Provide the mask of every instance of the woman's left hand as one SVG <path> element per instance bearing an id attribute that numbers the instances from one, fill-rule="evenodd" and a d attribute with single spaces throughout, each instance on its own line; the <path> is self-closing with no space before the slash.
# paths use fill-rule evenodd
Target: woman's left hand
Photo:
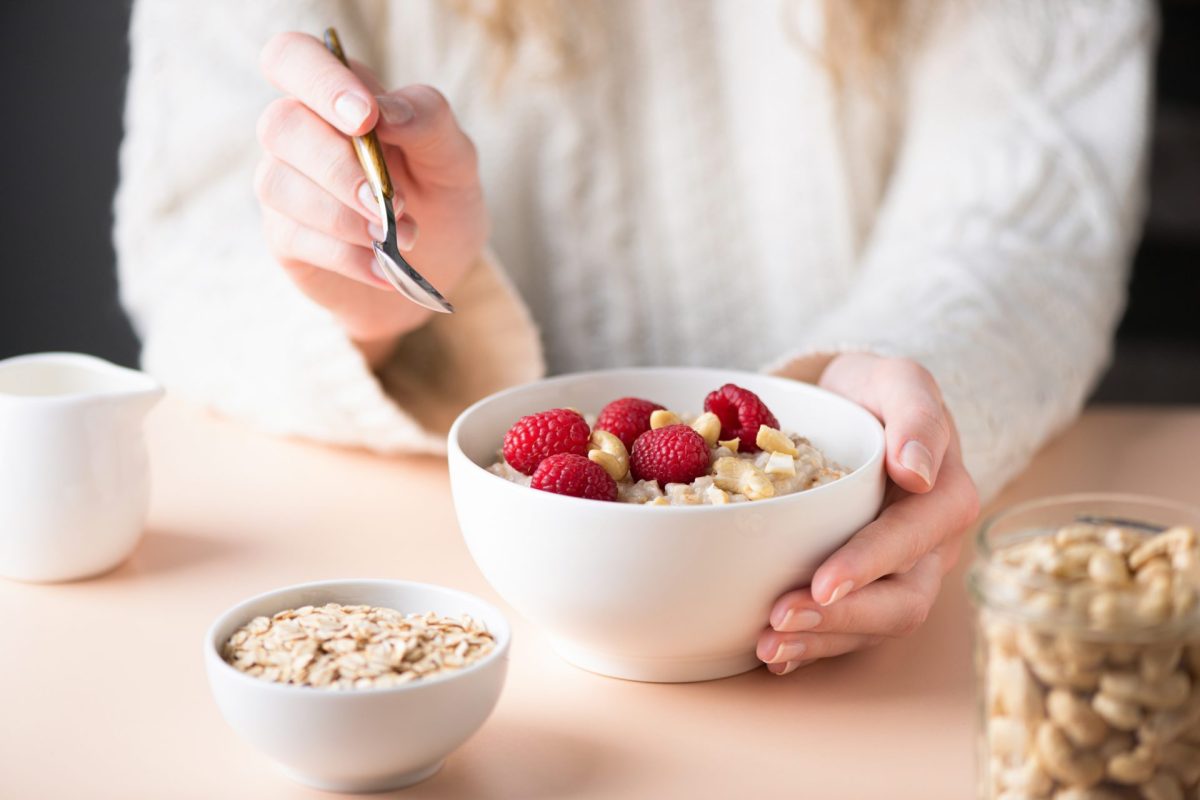
<path id="1" fill-rule="evenodd" d="M 890 479 L 881 514 L 836 551 L 815 572 L 810 587 L 785 594 L 776 603 L 770 615 L 770 628 L 760 636 L 757 652 L 770 671 L 781 676 L 820 658 L 839 655 L 913 632 L 926 620 L 943 578 L 958 558 L 963 533 L 978 515 L 978 494 L 963 464 L 957 433 L 932 375 L 913 361 L 856 353 L 836 356 L 823 372 L 819 385 L 860 403 L 883 421 L 886 445 L 885 464 Z"/>

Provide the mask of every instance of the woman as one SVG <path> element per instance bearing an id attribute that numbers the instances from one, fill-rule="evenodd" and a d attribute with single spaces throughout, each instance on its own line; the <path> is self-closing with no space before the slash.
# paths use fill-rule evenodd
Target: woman
<path id="1" fill-rule="evenodd" d="M 776 674 L 910 631 L 922 622 L 977 510 L 976 484 L 989 497 L 1076 414 L 1105 361 L 1137 229 L 1154 21 L 1150 4 L 1130 1 L 902 3 L 891 0 L 524 2 L 174 2 L 140 0 L 132 25 L 132 65 L 116 232 L 124 300 L 145 340 L 144 364 L 171 388 L 270 430 L 390 452 L 440 450 L 446 424 L 467 401 L 551 371 L 634 364 L 680 363 L 760 368 L 822 385 L 870 407 L 885 423 L 892 488 L 883 514 L 820 567 L 810 587 L 779 598 L 758 651 Z M 371 270 L 378 218 L 346 139 L 376 126 L 402 193 L 401 241 L 415 265 L 461 309 L 455 316 L 432 318 L 391 291 Z M 375 67 L 342 68 L 311 35 L 335 23 L 349 51 Z M 255 78 L 256 60 L 282 99 Z"/>

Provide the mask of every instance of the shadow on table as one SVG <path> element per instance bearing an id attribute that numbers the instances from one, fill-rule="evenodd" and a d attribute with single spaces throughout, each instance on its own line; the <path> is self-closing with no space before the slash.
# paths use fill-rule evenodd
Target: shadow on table
<path id="1" fill-rule="evenodd" d="M 620 797 L 625 776 L 643 769 L 634 753 L 619 750 L 598 739 L 586 738 L 574 730 L 505 722 L 502 736 L 491 735 L 486 741 L 470 742 L 463 750 L 450 756 L 441 772 L 428 781 L 415 787 L 381 796 L 419 800 L 502 800 L 549 800 L 578 795 Z"/>
<path id="2" fill-rule="evenodd" d="M 227 560 L 243 549 L 233 541 L 173 531 L 150 530 L 144 536 L 136 551 L 119 567 L 96 580 L 100 582 L 129 580 L 148 575 L 158 575 L 191 569 L 218 560 Z"/>

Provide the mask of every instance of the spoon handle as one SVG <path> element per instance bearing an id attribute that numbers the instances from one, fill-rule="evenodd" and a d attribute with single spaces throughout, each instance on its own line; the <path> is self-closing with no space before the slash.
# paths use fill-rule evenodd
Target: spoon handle
<path id="1" fill-rule="evenodd" d="M 373 189 L 389 201 L 393 198 L 394 192 L 390 176 L 384 158 L 382 147 L 373 129 L 362 136 L 352 137 L 355 152 Z M 324 42 L 328 50 L 338 58 L 345 66 L 350 67 L 348 60 L 342 48 L 335 28 L 329 26 L 324 33 Z"/>

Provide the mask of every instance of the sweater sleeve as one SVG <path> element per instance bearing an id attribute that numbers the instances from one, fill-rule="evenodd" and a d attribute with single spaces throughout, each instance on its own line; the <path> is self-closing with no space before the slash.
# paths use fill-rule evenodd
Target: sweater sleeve
<path id="1" fill-rule="evenodd" d="M 258 71 L 258 51 L 274 32 L 293 29 L 317 33 L 331 23 L 367 58 L 380 55 L 364 9 L 349 3 L 211 0 L 204 3 L 137 0 L 131 24 L 131 56 L 115 232 L 122 300 L 143 340 L 143 365 L 172 391 L 271 432 L 384 451 L 441 452 L 447 423 L 466 405 L 491 391 L 539 377 L 543 369 L 539 338 L 526 309 L 492 255 L 484 254 L 453 295 L 459 313 L 437 317 L 402 342 L 394 358 L 377 377 L 331 316 L 295 289 L 265 248 L 251 179 L 259 153 L 255 138 L 256 117 L 275 94 Z M 452 382 L 446 374 L 469 376 Z"/>
<path id="2" fill-rule="evenodd" d="M 1155 18 L 1149 2 L 1099 0 L 1093 3 L 1039 5 L 1007 2 L 966 4 L 931 30 L 908 76 L 902 138 L 885 198 L 864 250 L 849 300 L 818 320 L 802 339 L 801 349 L 773 364 L 771 370 L 809 380 L 831 353 L 856 350 L 916 359 L 935 375 L 959 427 L 967 466 L 985 498 L 991 496 L 1026 465 L 1038 447 L 1076 416 L 1108 359 L 1112 334 L 1122 310 L 1127 271 L 1142 216 L 1144 143 L 1148 126 Z"/>

